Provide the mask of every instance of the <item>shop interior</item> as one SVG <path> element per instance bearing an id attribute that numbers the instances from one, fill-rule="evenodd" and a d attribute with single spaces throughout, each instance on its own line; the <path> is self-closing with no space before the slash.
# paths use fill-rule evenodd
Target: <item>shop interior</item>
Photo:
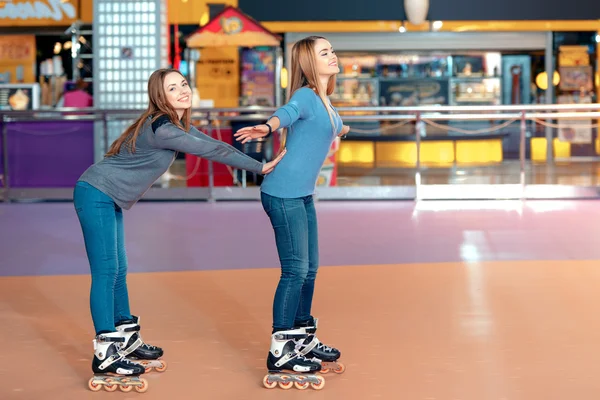
<path id="1" fill-rule="evenodd" d="M 389 106 L 396 107 L 439 106 L 487 106 L 546 103 L 547 81 L 544 50 L 526 52 L 496 51 L 416 52 L 338 52 L 340 71 L 336 91 L 331 97 L 335 107 Z M 447 183 L 447 175 L 458 167 L 471 168 L 493 168 L 518 159 L 520 146 L 520 131 L 518 122 L 501 129 L 494 129 L 503 121 L 440 121 L 436 126 L 426 125 L 420 133 L 427 140 L 422 147 L 421 160 L 424 169 L 443 175 L 436 183 Z M 376 121 L 348 123 L 354 130 L 341 145 L 338 157 L 340 184 L 367 184 L 389 182 L 414 182 L 415 152 L 414 143 L 415 125 Z M 555 34 L 555 70 L 553 76 L 553 101 L 565 104 L 589 103 L 596 102 L 596 84 L 593 79 L 596 66 L 596 34 L 592 32 L 578 33 L 559 33 Z M 596 130 L 591 128 L 585 138 L 575 141 L 561 136 L 557 128 L 555 150 L 559 157 L 598 156 Z M 531 121 L 528 125 L 527 157 L 536 161 L 545 161 L 545 155 L 537 156 L 545 147 L 546 127 Z M 475 139 L 468 143 L 469 151 L 457 152 L 457 146 L 467 146 L 455 139 Z M 475 135 L 456 133 L 462 131 L 479 132 Z M 449 138 L 455 142 L 444 147 Z M 345 115 L 361 115 L 356 112 L 350 112 Z"/>
<path id="2" fill-rule="evenodd" d="M 0 36 L 0 47 L 3 57 L 0 57 L 0 90 L 3 94 L 0 98 L 0 109 L 43 109 L 61 107 L 64 93 L 74 89 L 79 78 L 86 83 L 85 90 L 93 97 L 92 84 L 93 71 L 92 32 L 91 26 L 75 24 L 71 27 L 53 28 L 37 28 L 33 31 L 22 29 L 22 33 Z M 30 101 L 9 102 L 9 98 L 16 95 L 20 98 L 28 97 Z"/>
<path id="3" fill-rule="evenodd" d="M 529 52 L 493 51 L 376 52 L 338 52 L 341 71 L 336 89 L 331 98 L 334 107 L 391 106 L 407 107 L 444 105 L 455 106 L 494 106 L 506 104 L 545 104 L 547 88 L 544 49 Z M 76 77 L 90 84 L 93 76 L 92 26 L 78 26 L 76 31 L 39 30 L 33 35 L 35 39 L 35 58 L 31 62 L 33 71 L 24 74 L 21 67 L 0 62 L 0 85 L 17 84 L 39 85 L 39 108 L 60 107 L 63 94 L 74 87 Z M 349 122 L 354 131 L 342 143 L 336 156 L 338 184 L 353 184 L 359 181 L 383 184 L 386 176 L 405 176 L 411 181 L 415 164 L 414 123 L 395 127 L 389 121 Z M 599 36 L 594 32 L 554 32 L 555 70 L 553 76 L 553 102 L 568 104 L 597 102 L 597 83 L 594 78 L 596 69 L 596 46 Z M 433 140 L 429 140 L 427 153 L 421 155 L 422 167 L 448 172 L 457 166 L 472 167 L 493 167 L 518 158 L 520 145 L 518 123 L 499 130 L 481 149 L 472 143 L 467 157 L 459 158 L 455 147 L 448 153 Z M 239 74 L 239 106 L 258 105 L 275 106 L 275 54 L 273 48 L 240 48 L 239 63 L 230 73 Z M 579 138 L 562 137 L 556 128 L 555 157 L 598 157 L 599 147 L 595 128 Z M 431 139 L 437 136 L 450 135 L 456 130 L 484 131 L 497 125 L 499 121 L 440 121 L 438 126 L 426 126 L 423 133 Z M 196 25 L 170 26 L 171 43 L 170 54 L 180 56 L 179 68 L 185 73 L 188 68 L 185 57 L 185 37 L 196 29 Z M 531 122 L 528 127 L 527 158 L 543 163 L 545 156 L 536 156 L 538 150 L 546 148 L 547 127 Z M 204 70 L 198 65 L 199 80 L 212 79 L 207 73 L 218 73 L 220 78 L 223 71 Z M 378 136 L 405 137 L 397 142 L 376 143 Z M 6 100 L 15 94 L 13 89 L 7 89 Z M 14 107 L 7 100 L 2 107 Z M 92 95 L 92 84 L 85 89 Z"/>

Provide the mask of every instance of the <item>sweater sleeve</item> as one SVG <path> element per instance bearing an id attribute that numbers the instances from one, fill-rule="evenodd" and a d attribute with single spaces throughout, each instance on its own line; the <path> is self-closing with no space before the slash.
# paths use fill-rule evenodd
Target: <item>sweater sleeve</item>
<path id="1" fill-rule="evenodd" d="M 312 89 L 304 87 L 296 90 L 287 104 L 277 109 L 271 117 L 277 117 L 280 121 L 280 128 L 286 128 L 290 126 L 299 119 L 308 119 L 312 114 L 313 106 L 316 96 Z"/>
<path id="2" fill-rule="evenodd" d="M 166 149 L 182 152 L 198 156 L 213 161 L 221 163 L 252 172 L 262 174 L 263 164 L 237 150 L 233 146 L 211 138 L 203 134 L 193 127 L 190 134 L 177 127 L 169 121 L 168 117 L 164 116 L 157 119 L 152 125 L 154 133 L 156 147 Z"/>

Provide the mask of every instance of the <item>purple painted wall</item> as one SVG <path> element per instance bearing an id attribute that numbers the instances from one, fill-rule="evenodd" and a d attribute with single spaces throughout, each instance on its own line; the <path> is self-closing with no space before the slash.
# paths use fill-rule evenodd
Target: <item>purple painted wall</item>
<path id="1" fill-rule="evenodd" d="M 37 122 L 15 122 L 7 124 L 8 142 L 8 175 L 11 188 L 52 187 L 73 187 L 78 178 L 94 161 L 94 140 L 93 121 L 39 121 Z M 0 171 L 4 170 L 2 161 Z"/>

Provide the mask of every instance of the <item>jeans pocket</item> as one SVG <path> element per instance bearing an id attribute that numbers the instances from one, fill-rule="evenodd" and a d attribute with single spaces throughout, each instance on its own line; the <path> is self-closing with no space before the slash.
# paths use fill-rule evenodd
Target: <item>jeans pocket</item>
<path id="1" fill-rule="evenodd" d="M 74 207 L 76 211 L 79 215 L 83 210 L 83 205 L 85 196 L 86 197 L 88 189 L 87 187 L 79 182 L 78 182 L 75 187 L 73 193 L 73 201 Z"/>
<path id="2" fill-rule="evenodd" d="M 285 205 L 282 199 L 276 198 L 271 197 L 267 202 L 265 209 L 268 216 L 274 229 L 277 230 L 280 228 L 285 228 L 285 230 L 288 230 L 288 217 Z"/>
<path id="3" fill-rule="evenodd" d="M 261 202 L 264 210 L 268 216 L 272 209 L 272 196 L 270 196 L 266 194 L 261 192 Z"/>

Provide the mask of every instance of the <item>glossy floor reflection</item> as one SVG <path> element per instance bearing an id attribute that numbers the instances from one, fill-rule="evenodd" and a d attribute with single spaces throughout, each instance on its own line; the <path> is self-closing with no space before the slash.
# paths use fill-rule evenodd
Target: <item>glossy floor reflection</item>
<path id="1" fill-rule="evenodd" d="M 322 266 L 367 265 L 444 262 L 511 260 L 581 260 L 600 259 L 600 223 L 600 201 L 441 201 L 317 202 L 320 240 L 320 261 Z M 278 263 L 272 228 L 259 202 L 226 202 L 213 204 L 201 202 L 141 202 L 125 214 L 125 230 L 130 272 L 140 272 L 264 268 L 278 268 Z M 0 204 L 0 276 L 23 275 L 86 274 L 89 270 L 79 224 L 71 203 Z"/>
<path id="2" fill-rule="evenodd" d="M 439 167 L 423 166 L 421 170 L 421 182 L 426 185 L 443 184 L 518 184 L 520 180 L 520 162 L 516 160 L 506 160 L 499 164 L 486 166 L 468 165 L 459 165 Z M 588 186 L 600 186 L 600 160 L 579 161 L 575 158 L 571 160 L 557 161 L 551 165 L 541 162 L 527 162 L 525 168 L 525 175 L 526 183 L 540 185 L 544 184 Z M 339 167 L 338 186 L 367 186 L 372 185 L 415 186 L 415 168 L 391 168 Z"/>
<path id="3" fill-rule="evenodd" d="M 450 184 L 518 184 L 520 180 L 520 162 L 516 160 L 505 160 L 500 164 L 484 166 L 473 165 L 421 166 L 421 182 L 425 185 Z M 600 160 L 593 158 L 574 158 L 566 160 L 556 161 L 550 165 L 545 162 L 526 162 L 525 171 L 526 183 L 540 185 L 548 184 L 559 185 L 594 186 L 600 186 Z M 381 166 L 376 168 L 366 167 L 340 166 L 338 169 L 337 186 L 414 186 L 416 169 L 409 167 L 389 167 Z M 186 177 L 185 161 L 177 160 L 170 169 L 170 173 L 179 177 Z M 165 187 L 186 187 L 186 181 L 177 179 L 165 183 Z M 253 182 L 248 182 L 248 186 L 253 186 Z"/>

